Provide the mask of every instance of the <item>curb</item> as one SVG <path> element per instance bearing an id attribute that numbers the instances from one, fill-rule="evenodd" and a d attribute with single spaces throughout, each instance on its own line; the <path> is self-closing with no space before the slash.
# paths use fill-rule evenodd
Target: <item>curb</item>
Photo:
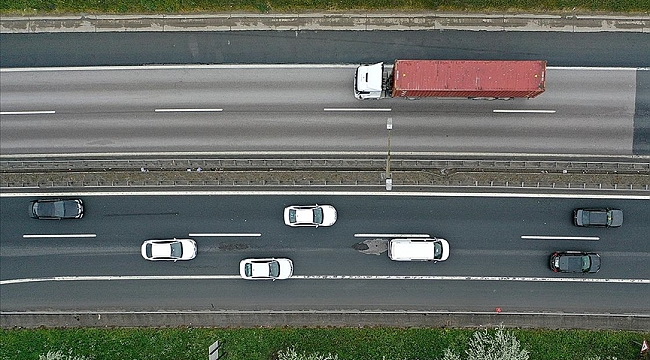
<path id="1" fill-rule="evenodd" d="M 10 313 L 4 312 L 0 314 L 0 328 L 6 329 L 25 328 L 82 328 L 133 327 L 207 327 L 230 328 L 288 327 L 405 327 L 424 328 L 428 327 L 445 328 L 471 328 L 503 326 L 507 328 L 614 330 L 641 331 L 650 331 L 650 321 L 647 315 L 619 314 L 526 313 L 465 312 L 387 311 L 366 312 L 362 311 L 324 311 L 320 312 L 300 311 L 232 311 L 124 312 L 80 312 L 65 313 Z"/>
<path id="2" fill-rule="evenodd" d="M 185 15 L 162 14 L 158 15 L 74 15 L 70 16 L 4 17 L 0 20 L 0 33 L 117 32 L 144 32 L 249 31 L 254 30 L 299 31 L 305 30 L 316 31 L 421 30 L 518 31 L 547 32 L 627 32 L 650 33 L 650 16 L 594 15 L 486 14 L 425 13 L 354 14 L 350 13 L 332 14 L 326 13 L 303 13 L 299 14 L 219 14 Z"/>

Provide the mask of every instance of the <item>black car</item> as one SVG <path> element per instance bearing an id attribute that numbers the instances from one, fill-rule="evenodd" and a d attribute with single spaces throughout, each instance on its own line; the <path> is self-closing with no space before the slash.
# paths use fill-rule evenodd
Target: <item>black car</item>
<path id="1" fill-rule="evenodd" d="M 623 222 L 623 211 L 618 209 L 598 208 L 592 209 L 574 209 L 574 223 L 576 226 L 587 227 L 620 227 Z"/>
<path id="2" fill-rule="evenodd" d="M 565 252 L 556 252 L 550 256 L 550 267 L 554 272 L 569 273 L 595 273 L 599 271 L 601 263 L 599 254 L 576 251 L 567 251 Z"/>
<path id="3" fill-rule="evenodd" d="M 43 199 L 31 201 L 29 208 L 29 216 L 36 219 L 52 219 L 56 220 L 65 219 L 77 219 L 82 218 L 84 211 L 84 206 L 81 199 Z"/>

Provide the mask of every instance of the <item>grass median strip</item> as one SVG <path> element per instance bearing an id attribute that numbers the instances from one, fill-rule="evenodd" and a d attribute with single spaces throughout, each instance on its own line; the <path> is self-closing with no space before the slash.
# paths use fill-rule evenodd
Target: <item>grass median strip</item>
<path id="1" fill-rule="evenodd" d="M 114 329 L 87 328 L 83 329 L 68 329 L 0 330 L 0 360 L 37 359 L 51 350 L 89 359 L 165 359 L 203 360 L 207 358 L 208 346 L 218 340 L 222 345 L 219 351 L 227 353 L 226 360 L 274 359 L 279 351 L 293 347 L 300 352 L 328 354 L 337 354 L 339 359 L 441 359 L 444 350 L 449 348 L 458 353 L 464 353 L 475 330 L 467 329 L 395 328 L 266 328 L 224 329 L 189 328 L 139 329 L 128 328 Z M 612 359 L 635 359 L 639 353 L 641 341 L 650 334 L 624 331 L 544 330 L 509 330 L 520 342 L 522 347 L 530 352 L 529 360 L 581 360 L 589 358 Z"/>

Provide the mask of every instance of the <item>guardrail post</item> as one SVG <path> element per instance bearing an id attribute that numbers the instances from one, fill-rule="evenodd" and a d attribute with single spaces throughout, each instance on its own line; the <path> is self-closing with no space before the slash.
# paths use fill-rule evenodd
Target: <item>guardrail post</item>
<path id="1" fill-rule="evenodd" d="M 218 340 L 209 346 L 209 360 L 217 360 L 225 358 L 226 353 L 224 351 L 220 357 L 219 353 L 219 349 L 221 346 L 219 340 Z"/>

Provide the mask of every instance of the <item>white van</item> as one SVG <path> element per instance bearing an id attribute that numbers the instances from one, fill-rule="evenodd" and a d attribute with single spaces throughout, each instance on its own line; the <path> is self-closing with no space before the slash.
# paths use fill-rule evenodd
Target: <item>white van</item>
<path id="1" fill-rule="evenodd" d="M 422 238 L 410 239 L 406 238 L 404 239 L 391 239 L 388 245 L 388 255 L 391 260 L 398 261 L 445 261 L 449 256 L 449 244 L 445 239 L 433 238 Z"/>

